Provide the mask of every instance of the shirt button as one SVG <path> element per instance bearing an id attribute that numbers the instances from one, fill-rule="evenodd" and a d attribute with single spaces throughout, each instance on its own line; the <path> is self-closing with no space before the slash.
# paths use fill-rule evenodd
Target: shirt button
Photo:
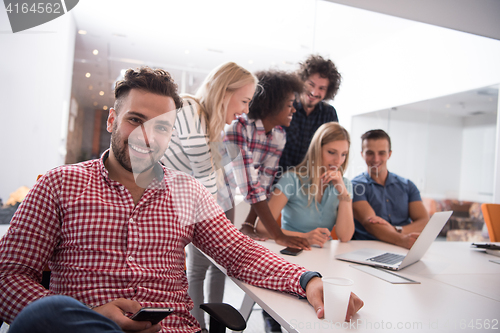
<path id="1" fill-rule="evenodd" d="M 128 259 L 130 261 L 134 261 L 134 260 L 133 256 L 129 256 Z"/>
<path id="2" fill-rule="evenodd" d="M 391 217 L 391 214 L 387 215 L 390 217 Z"/>
<path id="3" fill-rule="evenodd" d="M 134 223 L 134 222 L 133 218 L 130 218 L 129 221 L 130 223 Z"/>
<path id="4" fill-rule="evenodd" d="M 124 186 L 120 186 L 119 189 L 123 191 L 125 187 Z"/>
<path id="5" fill-rule="evenodd" d="M 386 198 L 386 202 L 389 202 L 388 198 L 387 200 Z"/>

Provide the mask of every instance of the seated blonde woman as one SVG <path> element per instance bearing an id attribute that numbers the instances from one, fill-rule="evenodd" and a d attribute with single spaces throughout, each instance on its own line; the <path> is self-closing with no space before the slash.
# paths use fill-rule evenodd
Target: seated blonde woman
<path id="1" fill-rule="evenodd" d="M 355 229 L 353 220 L 352 203 L 352 186 L 349 180 L 342 176 L 348 164 L 350 141 L 348 132 L 335 121 L 321 125 L 315 133 L 304 159 L 299 165 L 287 171 L 273 188 L 271 197 L 269 201 L 269 207 L 275 219 L 282 213 L 282 229 L 284 234 L 307 238 L 310 244 L 321 247 L 329 239 L 333 227 L 339 240 L 343 242 L 349 241 L 353 235 Z M 257 223 L 256 232 L 264 237 L 271 238 L 263 224 Z"/>

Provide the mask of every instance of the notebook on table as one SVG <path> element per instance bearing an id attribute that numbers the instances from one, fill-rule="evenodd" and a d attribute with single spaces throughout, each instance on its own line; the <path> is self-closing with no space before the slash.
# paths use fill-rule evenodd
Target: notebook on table
<path id="1" fill-rule="evenodd" d="M 399 270 L 412 264 L 420 260 L 438 235 L 452 214 L 452 211 L 446 211 L 442 212 L 436 212 L 428 222 L 411 248 L 406 255 L 398 254 L 375 249 L 371 249 L 367 248 L 337 255 L 334 258 L 341 260 L 394 270 Z"/>

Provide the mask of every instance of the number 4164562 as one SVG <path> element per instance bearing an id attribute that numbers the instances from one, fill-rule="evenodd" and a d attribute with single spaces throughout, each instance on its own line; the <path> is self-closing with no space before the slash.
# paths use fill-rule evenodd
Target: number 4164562
<path id="1" fill-rule="evenodd" d="M 13 12 L 17 14 L 20 13 L 36 13 L 61 14 L 61 4 L 57 2 L 54 3 L 33 3 L 30 7 L 30 4 L 26 3 L 16 3 L 14 4 L 10 3 L 6 6 L 6 10 L 9 14 Z"/>

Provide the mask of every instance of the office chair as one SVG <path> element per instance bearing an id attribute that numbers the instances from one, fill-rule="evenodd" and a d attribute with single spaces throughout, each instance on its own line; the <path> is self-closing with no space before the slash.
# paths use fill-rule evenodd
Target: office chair
<path id="1" fill-rule="evenodd" d="M 481 206 L 482 213 L 488 230 L 489 236 L 491 242 L 500 242 L 500 204 L 495 204 L 483 203 Z"/>

